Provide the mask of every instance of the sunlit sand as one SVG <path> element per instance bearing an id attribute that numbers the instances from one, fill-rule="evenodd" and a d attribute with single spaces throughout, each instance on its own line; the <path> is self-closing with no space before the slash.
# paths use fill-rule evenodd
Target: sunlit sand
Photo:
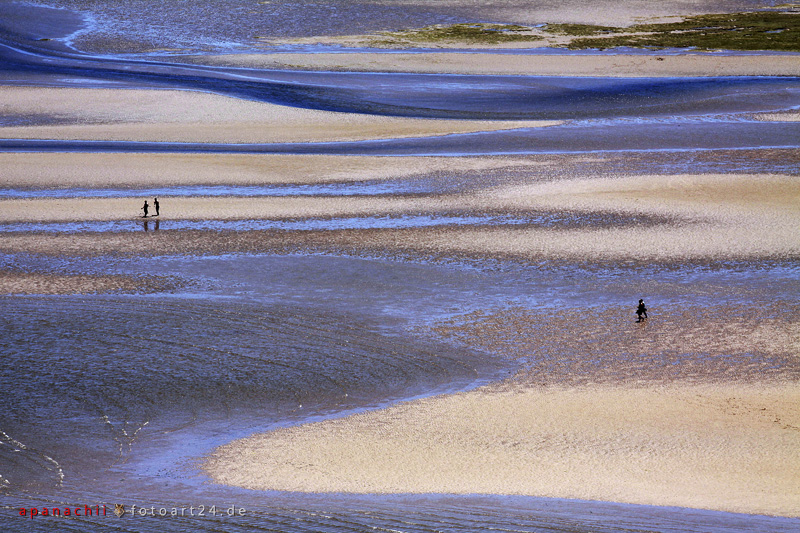
<path id="1" fill-rule="evenodd" d="M 0 128 L 0 136 L 11 138 L 65 139 L 248 143 L 336 141 L 382 138 L 415 137 L 542 126 L 557 123 L 553 121 L 496 121 L 420 119 L 331 112 L 242 100 L 218 95 L 190 91 L 26 88 L 0 87 L 0 102 L 4 113 L 42 124 L 26 126 L 6 126 Z M 45 121 L 41 117 L 54 117 Z"/>
<path id="2" fill-rule="evenodd" d="M 798 438 L 800 390 L 793 384 L 769 386 L 715 385 L 666 386 L 653 388 L 597 387 L 578 389 L 553 388 L 500 392 L 489 389 L 402 404 L 390 409 L 276 431 L 235 442 L 218 450 L 205 465 L 216 481 L 254 489 L 325 492 L 516 494 L 585 499 L 608 499 L 630 503 L 696 507 L 737 512 L 798 516 Z"/>

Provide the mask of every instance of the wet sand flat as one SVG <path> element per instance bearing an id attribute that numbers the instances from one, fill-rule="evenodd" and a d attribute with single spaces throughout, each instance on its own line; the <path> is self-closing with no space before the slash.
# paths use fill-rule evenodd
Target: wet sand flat
<path id="1" fill-rule="evenodd" d="M 317 492 L 390 493 L 516 494 L 702 508 L 733 512 L 798 517 L 800 498 L 796 483 L 800 444 L 799 373 L 800 326 L 796 318 L 797 282 L 777 284 L 739 276 L 741 282 L 718 285 L 677 276 L 647 275 L 648 267 L 631 268 L 629 282 L 623 274 L 612 283 L 598 280 L 597 293 L 644 292 L 675 303 L 650 306 L 651 320 L 640 323 L 616 306 L 571 307 L 567 302 L 555 309 L 502 308 L 481 310 L 439 321 L 431 327 L 438 336 L 521 363 L 513 378 L 468 392 L 407 402 L 386 409 L 278 430 L 238 440 L 217 449 L 204 466 L 216 481 L 248 488 Z"/>
<path id="2" fill-rule="evenodd" d="M 168 231 L 170 220 L 301 220 L 322 219 L 321 226 L 335 230 L 338 218 L 362 218 L 364 223 L 347 231 L 278 237 L 299 246 L 353 246 L 363 251 L 438 253 L 512 256 L 529 260 L 552 259 L 652 260 L 661 261 L 743 258 L 797 257 L 800 247 L 796 228 L 800 225 L 796 205 L 800 190 L 797 180 L 785 176 L 707 175 L 703 176 L 646 176 L 594 179 L 563 179 L 525 186 L 491 187 L 479 192 L 406 196 L 217 198 L 195 197 L 163 199 L 159 228 Z M 0 220 L 5 224 L 24 223 L 34 224 L 136 220 L 137 201 L 127 198 L 68 198 L 60 199 L 0 199 Z M 200 234 L 187 235 L 163 233 L 147 245 L 138 237 L 98 233 L 71 237 L 70 249 L 92 254 L 101 249 L 138 251 L 139 246 L 174 246 L 176 251 L 195 244 Z M 480 218 L 439 228 L 414 228 L 413 221 L 404 229 L 370 229 L 369 217 L 406 216 L 446 217 L 454 215 Z M 5 249 L 38 253 L 60 241 L 58 236 L 12 234 L 0 234 L 0 246 Z M 233 251 L 254 247 L 265 253 L 273 248 L 268 239 L 262 240 L 261 233 L 244 231 L 241 235 L 231 235 L 228 241 L 209 240 L 204 244 Z M 559 213 L 561 222 L 554 225 L 546 215 Z M 513 217 L 511 226 L 501 218 L 492 223 L 491 216 Z M 610 216 L 619 218 L 616 223 L 604 223 Z M 632 222 L 619 225 L 626 216 Z"/>

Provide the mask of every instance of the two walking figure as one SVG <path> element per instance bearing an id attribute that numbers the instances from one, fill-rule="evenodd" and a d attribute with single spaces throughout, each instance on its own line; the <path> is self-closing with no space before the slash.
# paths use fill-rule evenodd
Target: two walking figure
<path id="1" fill-rule="evenodd" d="M 145 200 L 142 210 L 143 210 L 143 218 L 147 218 L 148 216 L 149 209 L 149 205 L 147 201 Z M 154 198 L 153 203 L 153 205 L 155 212 L 154 216 L 159 216 L 159 203 L 157 198 Z"/>
<path id="2" fill-rule="evenodd" d="M 647 310 L 643 301 L 643 299 L 640 299 L 638 305 L 636 312 L 638 318 L 637 322 L 640 322 L 648 318 L 647 314 Z"/>

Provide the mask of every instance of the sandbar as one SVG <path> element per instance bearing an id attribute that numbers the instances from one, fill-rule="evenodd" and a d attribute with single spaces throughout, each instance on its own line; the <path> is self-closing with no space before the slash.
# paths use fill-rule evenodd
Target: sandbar
<path id="1" fill-rule="evenodd" d="M 112 274 L 101 275 L 77 273 L 67 274 L 56 272 L 23 272 L 16 270 L 10 270 L 0 269 L 0 285 L 2 294 L 21 295 L 58 295 L 81 294 L 160 292 L 177 288 L 179 283 L 166 277 L 150 276 L 131 276 Z"/>
<path id="2" fill-rule="evenodd" d="M 197 63 L 255 68 L 381 72 L 447 73 L 458 74 L 627 77 L 736 76 L 800 76 L 800 54 L 776 55 L 726 55 L 710 53 L 680 54 L 599 54 L 573 53 L 552 55 L 527 53 L 487 53 L 475 49 L 469 53 L 439 52 L 411 53 L 398 52 L 386 53 L 275 53 L 226 55 L 193 57 Z"/>
<path id="3" fill-rule="evenodd" d="M 349 417 L 283 429 L 237 441 L 219 448 L 204 465 L 214 481 L 253 489 L 321 492 L 398 493 L 516 494 L 689 507 L 758 514 L 800 516 L 800 490 L 796 482 L 800 472 L 800 388 L 792 383 L 771 385 L 677 385 L 654 388 L 594 387 L 588 389 L 554 388 L 496 392 L 490 389 L 426 399 Z"/>

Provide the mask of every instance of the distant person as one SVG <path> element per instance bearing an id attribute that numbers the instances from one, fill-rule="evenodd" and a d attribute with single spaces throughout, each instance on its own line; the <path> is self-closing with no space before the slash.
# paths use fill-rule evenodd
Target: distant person
<path id="1" fill-rule="evenodd" d="M 142 209 L 144 214 L 143 213 L 143 218 L 146 218 L 148 215 L 149 206 L 147 201 L 145 200 L 144 204 Z"/>
<path id="2" fill-rule="evenodd" d="M 647 314 L 647 310 L 645 305 L 642 298 L 641 300 L 640 298 L 636 312 L 638 318 L 637 322 L 641 322 L 643 319 L 647 319 L 648 318 Z"/>
<path id="3" fill-rule="evenodd" d="M 154 198 L 153 204 L 155 211 L 155 216 L 159 216 L 159 203 L 157 198 L 158 197 Z"/>

